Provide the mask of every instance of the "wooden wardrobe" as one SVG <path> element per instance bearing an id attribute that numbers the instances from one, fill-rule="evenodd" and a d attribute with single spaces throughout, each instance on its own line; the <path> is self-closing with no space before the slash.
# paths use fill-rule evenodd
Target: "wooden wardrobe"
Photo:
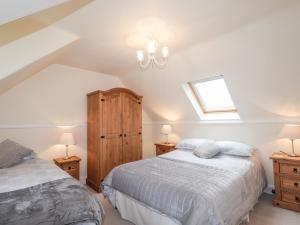
<path id="1" fill-rule="evenodd" d="M 86 183 L 96 191 L 100 191 L 100 184 L 106 176 L 114 167 L 124 163 L 140 160 L 142 157 L 142 96 L 140 96 L 128 89 L 122 88 L 116 88 L 106 91 L 97 91 L 87 94 L 87 172 L 87 176 Z"/>

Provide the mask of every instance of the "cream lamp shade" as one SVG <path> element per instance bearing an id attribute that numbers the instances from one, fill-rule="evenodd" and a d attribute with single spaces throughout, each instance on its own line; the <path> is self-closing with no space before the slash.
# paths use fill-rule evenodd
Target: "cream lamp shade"
<path id="1" fill-rule="evenodd" d="M 65 159 L 69 159 L 68 148 L 69 145 L 75 145 L 75 142 L 73 134 L 70 132 L 65 132 L 67 133 L 63 133 L 60 139 L 60 144 L 62 144 L 66 146 L 66 154 Z"/>
<path id="2" fill-rule="evenodd" d="M 280 133 L 280 137 L 283 138 L 287 138 L 292 140 L 296 139 L 300 139 L 300 125 L 292 124 L 287 124 L 286 126 L 285 124 Z"/>
<path id="3" fill-rule="evenodd" d="M 161 133 L 167 135 L 172 133 L 172 129 L 171 125 L 163 125 L 161 129 Z"/>
<path id="4" fill-rule="evenodd" d="M 60 144 L 69 145 L 74 145 L 75 143 L 74 137 L 72 133 L 68 132 L 69 133 L 63 133 L 60 139 Z"/>
<path id="5" fill-rule="evenodd" d="M 161 133 L 165 135 L 166 135 L 166 139 L 165 144 L 169 144 L 168 138 L 169 134 L 173 133 L 172 132 L 172 128 L 171 125 L 163 125 L 161 129 Z"/>
<path id="6" fill-rule="evenodd" d="M 287 138 L 291 140 L 292 144 L 292 153 L 287 153 L 289 156 L 294 157 L 300 157 L 298 156 L 300 155 L 295 153 L 294 144 L 294 140 L 296 139 L 300 139 L 300 125 L 292 124 L 287 124 L 286 126 L 285 124 L 280 133 L 280 137 L 283 138 Z"/>

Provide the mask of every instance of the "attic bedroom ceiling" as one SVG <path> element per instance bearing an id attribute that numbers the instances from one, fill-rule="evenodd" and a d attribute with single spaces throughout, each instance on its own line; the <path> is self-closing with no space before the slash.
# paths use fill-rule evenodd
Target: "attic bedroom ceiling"
<path id="1" fill-rule="evenodd" d="M 295 4 L 296 0 L 283 1 L 281 0 L 254 0 L 250 1 L 230 0 L 218 0 L 214 1 L 200 0 L 191 0 L 187 1 L 177 0 L 155 0 L 151 1 L 129 0 L 125 1 L 117 0 L 96 0 L 80 10 L 54 24 L 80 36 L 82 40 L 60 57 L 59 62 L 68 65 L 110 74 L 121 75 L 131 70 L 136 68 L 136 50 L 141 46 L 128 44 L 128 38 L 140 32 L 139 25 L 143 24 L 145 33 L 152 29 L 151 26 L 156 26 L 162 35 L 168 35 L 166 42 L 172 53 L 188 47 L 200 42 L 214 38 L 223 34 L 234 30 L 246 24 L 250 23 L 270 14 L 285 7 Z M 161 23 L 165 23 L 165 27 L 161 28 Z M 163 22 L 156 23 L 155 19 Z"/>
<path id="2" fill-rule="evenodd" d="M 44 30 L 53 31 L 51 37 L 56 37 L 54 30 L 66 34 L 70 39 L 48 51 L 48 43 L 41 39 L 37 40 L 39 44 L 32 42 L 27 45 L 33 49 L 38 46 L 43 54 L 26 62 L 16 70 L 5 74 L 6 81 L 9 77 L 13 80 L 7 83 L 0 79 L 0 91 L 5 91 L 49 65 L 55 63 L 118 76 L 126 86 L 144 95 L 144 106 L 153 120 L 190 121 L 199 121 L 197 115 L 183 92 L 181 85 L 188 82 L 211 76 L 224 75 L 227 84 L 242 120 L 259 120 L 296 119 L 300 117 L 300 104 L 292 104 L 300 101 L 300 96 L 289 92 L 298 90 L 295 85 L 289 86 L 287 82 L 291 80 L 297 82 L 300 69 L 296 61 L 299 57 L 299 31 L 294 27 L 299 27 L 299 1 L 295 0 L 251 0 L 219 0 L 215 1 L 201 0 L 180 1 L 168 0 L 163 1 L 113 0 L 109 1 L 99 0 L 44 1 L 39 1 L 35 9 L 24 7 L 16 13 L 16 17 L 2 17 L 0 22 L 4 23 L 0 28 L 0 54 L 4 56 L 7 52 L 7 46 L 15 46 L 32 35 L 37 35 Z M 164 71 L 152 69 L 144 73 L 139 70 L 136 60 L 136 50 L 142 45 L 134 37 L 140 37 L 139 33 L 146 33 L 154 31 L 160 34 L 170 49 L 170 59 Z M 20 4 L 15 1 L 6 1 L 1 4 L 1 10 L 11 10 L 11 6 Z M 5 69 L 7 65 L 4 59 L 0 66 Z M 49 38 L 51 42 L 56 43 L 56 38 Z M 279 44 L 284 42 L 287 46 Z M 34 0 L 28 2 L 34 4 Z M 25 76 L 23 71 L 29 74 Z"/>

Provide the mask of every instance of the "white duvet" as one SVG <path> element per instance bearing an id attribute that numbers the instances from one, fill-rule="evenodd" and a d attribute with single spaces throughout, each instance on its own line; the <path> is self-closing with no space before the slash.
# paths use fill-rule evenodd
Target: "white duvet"
<path id="1" fill-rule="evenodd" d="M 163 184 L 173 184 L 173 180 L 180 187 L 190 181 L 187 190 L 191 189 L 198 193 L 200 199 L 204 198 L 209 200 L 208 202 L 204 201 L 193 210 L 191 216 L 184 224 L 236 224 L 237 220 L 241 222 L 258 200 L 266 183 L 264 172 L 261 164 L 256 156 L 250 157 L 238 157 L 220 154 L 211 159 L 204 159 L 196 157 L 191 151 L 176 150 L 169 153 L 159 156 L 159 158 L 169 159 L 165 162 L 152 159 L 144 160 L 134 163 L 122 166 L 120 171 L 115 178 L 121 179 L 112 181 L 112 173 L 106 179 L 104 191 L 109 198 L 113 205 L 115 205 L 115 189 L 110 185 L 114 184 L 118 190 L 137 200 L 136 195 L 142 199 L 141 204 L 157 211 L 165 205 L 166 196 L 161 196 L 161 193 L 165 193 L 165 188 Z M 128 178 L 131 174 L 139 179 L 138 184 L 134 180 L 129 180 L 122 178 L 123 175 Z M 157 177 L 155 186 L 148 182 L 151 178 Z M 165 210 L 163 214 L 168 215 L 175 214 L 171 211 Z M 175 194 L 172 198 L 166 200 L 172 201 L 177 197 L 181 197 Z M 174 164 L 174 161 L 183 162 L 181 168 L 180 163 Z M 199 167 L 190 167 L 190 164 L 199 165 Z M 158 189 L 157 196 L 151 193 Z M 215 179 L 211 182 L 205 183 L 206 179 L 212 181 L 211 179 Z M 190 180 L 189 176 L 195 178 L 195 180 Z M 164 177 L 167 170 L 168 176 Z M 186 171 L 188 167 L 191 171 Z M 144 195 L 148 200 L 144 200 Z M 149 196 L 154 197 L 149 200 Z M 146 177 L 140 177 L 141 174 Z M 222 186 L 224 191 L 221 192 Z M 175 170 L 169 168 L 174 168 Z"/>

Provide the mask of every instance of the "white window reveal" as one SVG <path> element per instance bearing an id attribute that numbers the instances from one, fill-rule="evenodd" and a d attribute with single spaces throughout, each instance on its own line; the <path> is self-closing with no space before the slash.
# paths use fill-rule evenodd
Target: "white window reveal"
<path id="1" fill-rule="evenodd" d="M 230 94 L 226 84 L 223 76 L 218 76 L 210 78 L 196 81 L 189 82 L 184 85 L 184 89 L 188 97 L 192 103 L 196 111 L 202 120 L 235 120 L 240 119 L 236 108 Z"/>

